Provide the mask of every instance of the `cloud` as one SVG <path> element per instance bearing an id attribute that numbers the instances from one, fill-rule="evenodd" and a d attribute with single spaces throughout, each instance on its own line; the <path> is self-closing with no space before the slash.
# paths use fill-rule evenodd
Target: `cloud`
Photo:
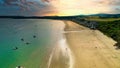
<path id="1" fill-rule="evenodd" d="M 32 14 L 37 15 L 73 15 L 86 14 L 90 14 L 105 13 L 120 13 L 120 0 L 0 0 L 1 3 L 5 5 L 0 6 L 1 14 L 0 12 L 0 16 L 2 14 L 12 14 L 13 11 L 13 14 L 17 14 L 30 15 L 34 15 Z"/>
<path id="2" fill-rule="evenodd" d="M 120 0 L 96 0 L 96 2 L 98 2 L 100 4 L 113 5 L 120 5 Z"/>
<path id="3" fill-rule="evenodd" d="M 43 2 L 50 2 L 50 0 L 40 0 Z"/>
<path id="4" fill-rule="evenodd" d="M 22 10 L 26 10 L 30 9 L 30 6 L 37 6 L 37 3 L 33 1 L 23 0 L 4 0 L 2 1 L 5 6 L 16 6 Z"/>
<path id="5" fill-rule="evenodd" d="M 53 9 L 54 10 L 52 6 L 49 4 L 40 0 L 0 0 L 0 15 L 45 15 L 49 13 L 52 13 L 52 10 L 54 13 Z"/>

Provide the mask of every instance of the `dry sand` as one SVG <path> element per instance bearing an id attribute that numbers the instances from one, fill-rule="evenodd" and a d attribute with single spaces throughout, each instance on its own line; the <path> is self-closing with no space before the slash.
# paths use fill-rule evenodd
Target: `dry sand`
<path id="1" fill-rule="evenodd" d="M 74 55 L 74 67 L 72 68 L 120 68 L 120 50 L 116 50 L 114 46 L 113 46 L 116 42 L 110 38 L 104 35 L 104 34 L 97 30 L 91 30 L 88 28 L 82 26 L 70 21 L 64 21 L 65 25 L 66 23 L 65 33 L 67 40 L 69 46 L 71 50 Z"/>

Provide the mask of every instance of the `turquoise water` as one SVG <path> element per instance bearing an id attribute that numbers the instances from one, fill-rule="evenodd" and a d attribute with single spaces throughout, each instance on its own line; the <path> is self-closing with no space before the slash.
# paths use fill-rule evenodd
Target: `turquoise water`
<path id="1" fill-rule="evenodd" d="M 52 48 L 55 44 L 53 43 L 55 43 L 58 36 L 58 35 L 54 34 L 58 31 L 59 27 L 58 27 L 54 24 L 58 21 L 46 20 L 25 20 L 5 19 L 0 19 L 0 68 L 15 68 L 15 67 L 20 65 L 26 68 L 47 68 L 48 57 L 49 57 Z M 18 49 L 14 50 L 17 46 Z M 35 34 L 36 38 L 33 37 Z M 23 37 L 24 41 L 21 40 Z M 25 44 L 28 43 L 30 44 Z M 57 25 L 59 25 L 58 23 Z"/>

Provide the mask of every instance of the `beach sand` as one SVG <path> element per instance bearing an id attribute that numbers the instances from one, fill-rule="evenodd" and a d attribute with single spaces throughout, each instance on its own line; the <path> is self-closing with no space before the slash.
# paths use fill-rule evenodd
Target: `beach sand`
<path id="1" fill-rule="evenodd" d="M 74 64 L 73 68 L 120 68 L 120 50 L 116 50 L 114 46 L 113 46 L 116 42 L 110 38 L 104 35 L 104 34 L 97 30 L 92 30 L 88 28 L 82 26 L 70 21 L 64 21 L 65 25 L 66 25 L 65 29 L 65 33 L 66 39 L 72 53 L 73 53 L 74 59 Z"/>

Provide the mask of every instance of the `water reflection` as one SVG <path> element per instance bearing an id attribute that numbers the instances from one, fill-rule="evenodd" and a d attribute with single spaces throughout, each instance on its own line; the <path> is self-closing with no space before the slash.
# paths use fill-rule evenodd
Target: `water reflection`
<path id="1" fill-rule="evenodd" d="M 68 60 L 67 59 L 69 54 L 65 53 L 68 54 L 65 56 L 63 52 L 61 55 L 62 50 L 63 51 L 68 49 L 64 48 L 64 45 L 66 45 L 66 41 L 64 41 L 65 40 L 63 36 L 63 31 L 65 26 L 63 22 L 62 21 L 50 20 L 22 20 L 4 19 L 0 19 L 0 60 L 3 62 L 0 62 L 0 67 L 3 68 L 15 68 L 17 66 L 22 66 L 26 68 L 51 68 L 52 65 L 55 67 L 58 67 L 53 64 L 57 62 L 58 63 L 57 65 L 61 67 L 60 65 L 64 65 L 62 66 L 65 67 Z M 52 53 L 57 46 L 57 50 L 55 50 L 57 54 L 54 53 L 54 57 L 57 58 L 56 56 L 60 56 L 59 57 L 58 59 L 51 60 L 50 58 Z M 62 60 L 62 61 L 61 62 L 57 60 Z M 59 50 L 59 53 L 56 51 Z M 50 63 L 52 62 L 52 64 L 51 65 Z M 65 61 L 63 59 L 67 60 Z M 63 60 L 64 62 L 62 62 Z M 63 38 L 63 41 L 62 40 Z M 63 48 L 65 49 L 62 49 Z"/>

